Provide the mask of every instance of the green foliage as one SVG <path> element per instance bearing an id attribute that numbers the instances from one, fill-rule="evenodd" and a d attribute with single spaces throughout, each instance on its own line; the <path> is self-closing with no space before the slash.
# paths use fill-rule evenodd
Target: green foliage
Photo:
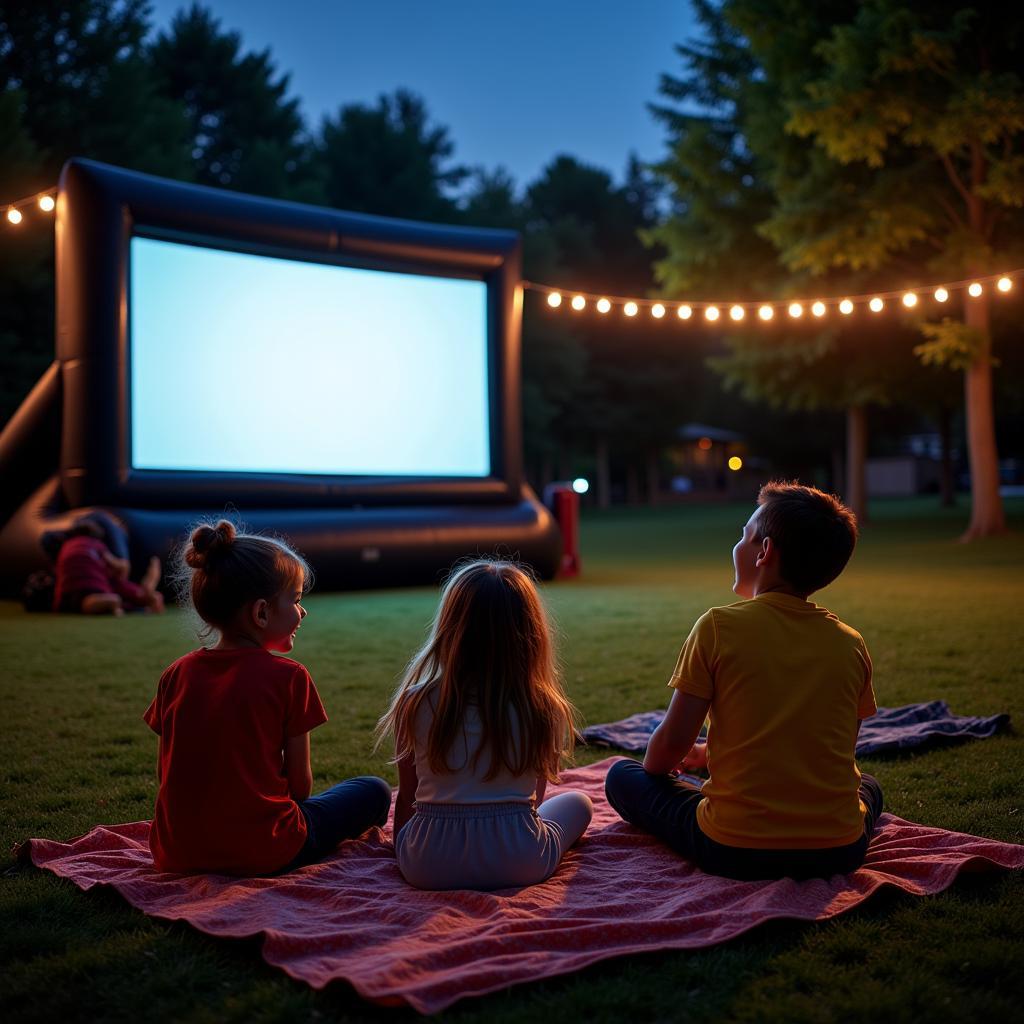
<path id="1" fill-rule="evenodd" d="M 321 165 L 326 199 L 330 205 L 349 210 L 432 221 L 456 221 L 457 205 L 449 193 L 460 184 L 469 173 L 466 168 L 446 163 L 455 151 L 446 127 L 431 124 L 424 100 L 401 88 L 392 95 L 381 95 L 374 107 L 360 103 L 343 106 L 335 117 L 325 117 L 319 132 L 318 159 Z"/>
<path id="2" fill-rule="evenodd" d="M 190 153 L 195 180 L 203 184 L 280 197 L 303 198 L 309 194 L 310 155 L 297 98 L 287 98 L 289 75 L 277 76 L 269 51 L 243 53 L 239 33 L 224 30 L 210 10 L 195 3 L 174 16 L 169 30 L 159 33 L 148 49 L 148 57 L 162 95 L 178 103 L 187 116 Z"/>
<path id="3" fill-rule="evenodd" d="M 920 324 L 920 331 L 929 340 L 916 346 L 914 352 L 925 366 L 943 367 L 952 370 L 965 370 L 975 363 L 980 353 L 986 350 L 985 337 L 979 330 L 959 321 L 946 317 L 939 324 L 925 323 Z"/>

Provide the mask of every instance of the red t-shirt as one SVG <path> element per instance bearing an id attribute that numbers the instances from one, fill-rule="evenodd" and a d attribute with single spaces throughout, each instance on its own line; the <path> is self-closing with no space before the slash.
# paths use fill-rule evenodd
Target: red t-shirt
<path id="1" fill-rule="evenodd" d="M 104 556 L 107 550 L 106 545 L 99 539 L 88 536 L 77 536 L 68 539 L 60 547 L 56 561 L 54 607 L 58 610 L 65 594 L 74 592 L 101 593 L 110 590 L 110 571 Z"/>
<path id="2" fill-rule="evenodd" d="M 291 798 L 283 768 L 283 749 L 287 738 L 304 734 L 328 719 L 311 677 L 302 664 L 255 647 L 236 650 L 196 650 L 175 661 L 161 676 L 156 696 L 143 719 L 160 737 L 160 784 L 149 842 L 155 863 L 160 870 L 180 872 L 206 871 L 242 875 L 269 874 L 287 865 L 298 853 L 306 840 L 306 823 L 296 802 Z"/>

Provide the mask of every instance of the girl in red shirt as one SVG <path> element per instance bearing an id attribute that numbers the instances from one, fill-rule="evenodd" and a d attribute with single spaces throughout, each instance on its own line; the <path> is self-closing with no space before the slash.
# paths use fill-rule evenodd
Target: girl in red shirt
<path id="1" fill-rule="evenodd" d="M 278 539 L 238 533 L 229 521 L 196 527 L 183 553 L 182 589 L 206 626 L 203 636 L 218 635 L 216 645 L 186 654 L 162 673 L 156 696 L 143 718 L 160 737 L 158 767 L 159 789 L 149 843 L 157 868 L 167 871 L 259 875 L 277 873 L 320 860 L 346 838 L 358 837 L 371 826 L 385 824 L 392 794 L 386 781 L 375 777 L 352 778 L 312 797 L 309 731 L 328 719 L 312 679 L 303 665 L 271 652 L 289 653 L 306 612 L 301 603 L 309 578 L 309 567 L 299 555 Z"/>

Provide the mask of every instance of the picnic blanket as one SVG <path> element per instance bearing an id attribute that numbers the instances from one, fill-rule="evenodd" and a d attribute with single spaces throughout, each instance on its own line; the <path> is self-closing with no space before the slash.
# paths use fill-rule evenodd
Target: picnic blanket
<path id="1" fill-rule="evenodd" d="M 245 879 L 211 875 L 189 876 L 155 871 L 148 846 L 149 822 L 99 827 L 67 844 L 38 838 L 27 843 L 31 861 L 87 890 L 98 884 L 113 886 L 132 906 L 159 918 L 186 921 L 206 934 L 235 938 L 263 935 L 262 954 L 267 962 L 316 988 L 343 978 L 364 998 L 386 1005 L 406 1004 L 425 1014 L 435 1013 L 462 999 L 577 970 L 614 956 L 665 949 L 691 949 L 721 943 L 776 917 L 820 921 L 851 909 L 886 884 L 920 896 L 945 890 L 960 871 L 1024 867 L 1024 847 L 918 825 L 884 813 L 863 867 L 851 875 L 808 881 L 741 882 L 706 875 L 653 839 L 621 821 L 603 797 L 603 780 L 615 757 L 564 773 L 562 786 L 585 790 L 594 800 L 595 814 L 591 827 L 549 881 L 537 886 L 493 892 L 421 892 L 406 885 L 399 874 L 387 833 L 375 828 L 360 839 L 343 843 L 330 859 L 278 877 Z"/>
<path id="2" fill-rule="evenodd" d="M 938 745 L 990 737 L 1009 726 L 1009 714 L 999 714 L 985 717 L 955 716 L 945 701 L 936 700 L 890 708 L 878 707 L 876 714 L 862 722 L 856 749 L 857 757 L 890 753 L 918 747 Z M 594 725 L 584 729 L 582 734 L 586 742 L 641 753 L 645 751 L 651 735 L 664 717 L 664 711 L 648 711 L 638 713 L 616 722 Z"/>

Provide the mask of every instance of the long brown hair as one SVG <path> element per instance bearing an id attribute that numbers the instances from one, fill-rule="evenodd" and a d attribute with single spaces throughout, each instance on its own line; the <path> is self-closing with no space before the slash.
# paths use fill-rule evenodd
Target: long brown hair
<path id="1" fill-rule="evenodd" d="M 457 568 L 444 587 L 429 638 L 410 663 L 388 709 L 377 725 L 378 744 L 388 733 L 394 734 L 397 761 L 413 752 L 413 723 L 422 701 L 429 698 L 435 709 L 427 740 L 427 756 L 431 769 L 439 774 L 451 771 L 446 758 L 461 730 L 468 706 L 475 705 L 483 729 L 477 759 L 486 748 L 491 760 L 483 779 L 492 779 L 503 766 L 516 776 L 531 773 L 555 782 L 562 759 L 571 752 L 577 713 L 562 689 L 546 612 L 531 577 L 518 565 L 505 561 L 477 560 Z M 518 744 L 510 722 L 513 712 L 518 726 Z"/>

